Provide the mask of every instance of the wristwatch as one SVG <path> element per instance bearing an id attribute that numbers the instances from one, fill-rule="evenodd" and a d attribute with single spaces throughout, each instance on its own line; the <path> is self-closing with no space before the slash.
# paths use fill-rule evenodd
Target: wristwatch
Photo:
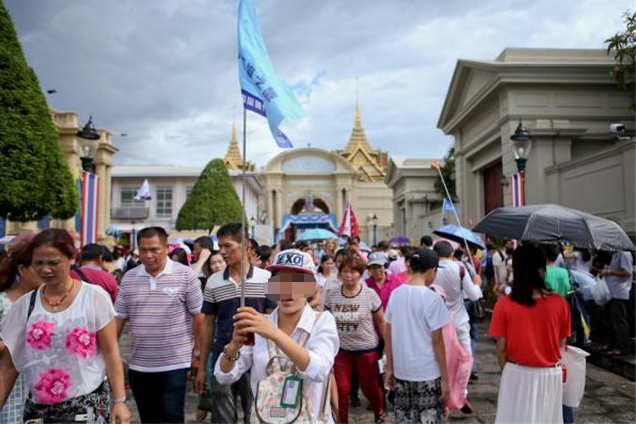
<path id="1" fill-rule="evenodd" d="M 124 396 L 125 397 L 116 398 L 112 399 L 112 403 L 115 404 L 125 404 L 126 402 L 126 397 Z"/>

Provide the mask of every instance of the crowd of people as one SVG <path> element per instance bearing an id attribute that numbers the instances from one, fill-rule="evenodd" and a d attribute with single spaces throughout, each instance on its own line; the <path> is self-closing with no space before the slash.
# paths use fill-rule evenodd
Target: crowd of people
<path id="1" fill-rule="evenodd" d="M 384 423 L 390 410 L 398 423 L 435 423 L 447 420 L 451 409 L 472 413 L 468 381 L 480 378 L 474 345 L 485 311 L 493 311 L 488 333 L 497 339 L 496 352 L 502 371 L 497 405 L 497 422 L 574 422 L 573 409 L 562 405 L 563 374 L 561 360 L 565 343 L 591 346 L 610 355 L 627 353 L 633 317 L 633 258 L 630 252 L 591 252 L 554 246 L 487 241 L 485 251 L 425 235 L 418 246 L 398 245 L 385 240 L 370 248 L 357 237 L 311 242 L 280 241 L 274 246 L 260 245 L 242 233 L 241 223 L 227 223 L 218 229 L 215 240 L 206 236 L 194 240 L 191 248 L 168 246 L 168 234 L 161 227 L 150 227 L 137 232 L 137 250 L 128 253 L 90 243 L 79 250 L 67 231 L 54 229 L 17 237 L 0 260 L 0 353 L 0 421 L 11 423 L 25 420 L 109 422 L 130 422 L 124 381 L 129 383 L 142 423 L 184 422 L 186 390 L 190 381 L 200 398 L 196 418 L 202 422 L 266 422 L 293 414 L 298 422 L 348 423 L 350 406 L 360 406 L 359 391 L 363 392 L 376 423 Z M 582 297 L 571 270 L 605 278 L 612 297 L 605 307 Z M 132 348 L 125 377 L 118 341 L 128 324 Z M 468 376 L 458 372 L 456 357 L 472 357 L 474 366 Z M 579 330 L 581 318 L 592 333 Z"/>

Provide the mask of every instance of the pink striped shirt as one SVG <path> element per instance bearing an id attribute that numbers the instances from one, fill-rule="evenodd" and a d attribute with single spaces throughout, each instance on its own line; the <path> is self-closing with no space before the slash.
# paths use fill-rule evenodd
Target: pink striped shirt
<path id="1" fill-rule="evenodd" d="M 190 367 L 194 339 L 192 325 L 192 314 L 200 313 L 203 300 L 200 281 L 191 269 L 181 264 L 168 259 L 164 270 L 154 278 L 147 273 L 143 264 L 126 273 L 122 281 L 115 307 L 118 318 L 129 320 L 132 339 L 132 354 L 129 364 L 130 369 L 142 372 L 162 372 Z"/>

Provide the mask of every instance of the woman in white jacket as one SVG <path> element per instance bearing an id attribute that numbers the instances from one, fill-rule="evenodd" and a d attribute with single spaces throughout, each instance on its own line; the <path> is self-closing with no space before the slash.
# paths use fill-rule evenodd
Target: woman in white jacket
<path id="1" fill-rule="evenodd" d="M 326 395 L 334 360 L 339 348 L 339 341 L 335 321 L 331 313 L 320 313 L 313 310 L 307 303 L 306 298 L 316 293 L 315 266 L 310 256 L 298 250 L 291 249 L 278 253 L 272 266 L 267 267 L 272 273 L 267 289 L 268 297 L 278 302 L 278 308 L 268 317 L 260 314 L 251 308 L 238 308 L 239 313 L 235 317 L 235 328 L 232 341 L 224 347 L 224 352 L 216 362 L 214 374 L 220 384 L 230 384 L 239 380 L 242 374 L 251 369 L 251 388 L 256 397 L 258 383 L 267 377 L 266 367 L 269 360 L 268 339 L 274 342 L 280 354 L 287 356 L 297 369 L 297 376 L 303 380 L 302 390 L 313 405 L 313 410 L 316 414 L 320 413 L 324 401 L 329 406 L 329 399 L 323 399 Z M 256 333 L 254 346 L 245 345 L 248 333 Z M 307 334 L 305 344 L 299 343 L 302 334 Z M 331 415 L 328 407 L 329 421 Z"/>

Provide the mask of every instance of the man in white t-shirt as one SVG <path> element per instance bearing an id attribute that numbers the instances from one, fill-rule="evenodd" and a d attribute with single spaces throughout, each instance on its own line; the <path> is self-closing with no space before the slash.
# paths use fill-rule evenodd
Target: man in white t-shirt
<path id="1" fill-rule="evenodd" d="M 445 302 L 448 311 L 452 314 L 458 338 L 468 353 L 472 352 L 470 340 L 470 328 L 469 317 L 463 302 L 465 297 L 474 302 L 482 297 L 482 293 L 480 288 L 481 280 L 476 278 L 474 282 L 471 278 L 469 273 L 463 265 L 451 259 L 454 251 L 451 245 L 445 241 L 441 241 L 436 244 L 433 250 L 438 254 L 440 259 L 439 263 L 440 267 L 436 275 L 433 283 L 443 289 L 446 295 Z"/>
<path id="2" fill-rule="evenodd" d="M 493 244 L 489 245 L 488 254 L 490 254 L 492 258 L 492 262 L 494 274 L 495 283 L 493 287 L 495 294 L 504 292 L 507 285 L 507 275 L 508 273 L 506 261 L 506 256 L 504 252 L 499 248 Z"/>

